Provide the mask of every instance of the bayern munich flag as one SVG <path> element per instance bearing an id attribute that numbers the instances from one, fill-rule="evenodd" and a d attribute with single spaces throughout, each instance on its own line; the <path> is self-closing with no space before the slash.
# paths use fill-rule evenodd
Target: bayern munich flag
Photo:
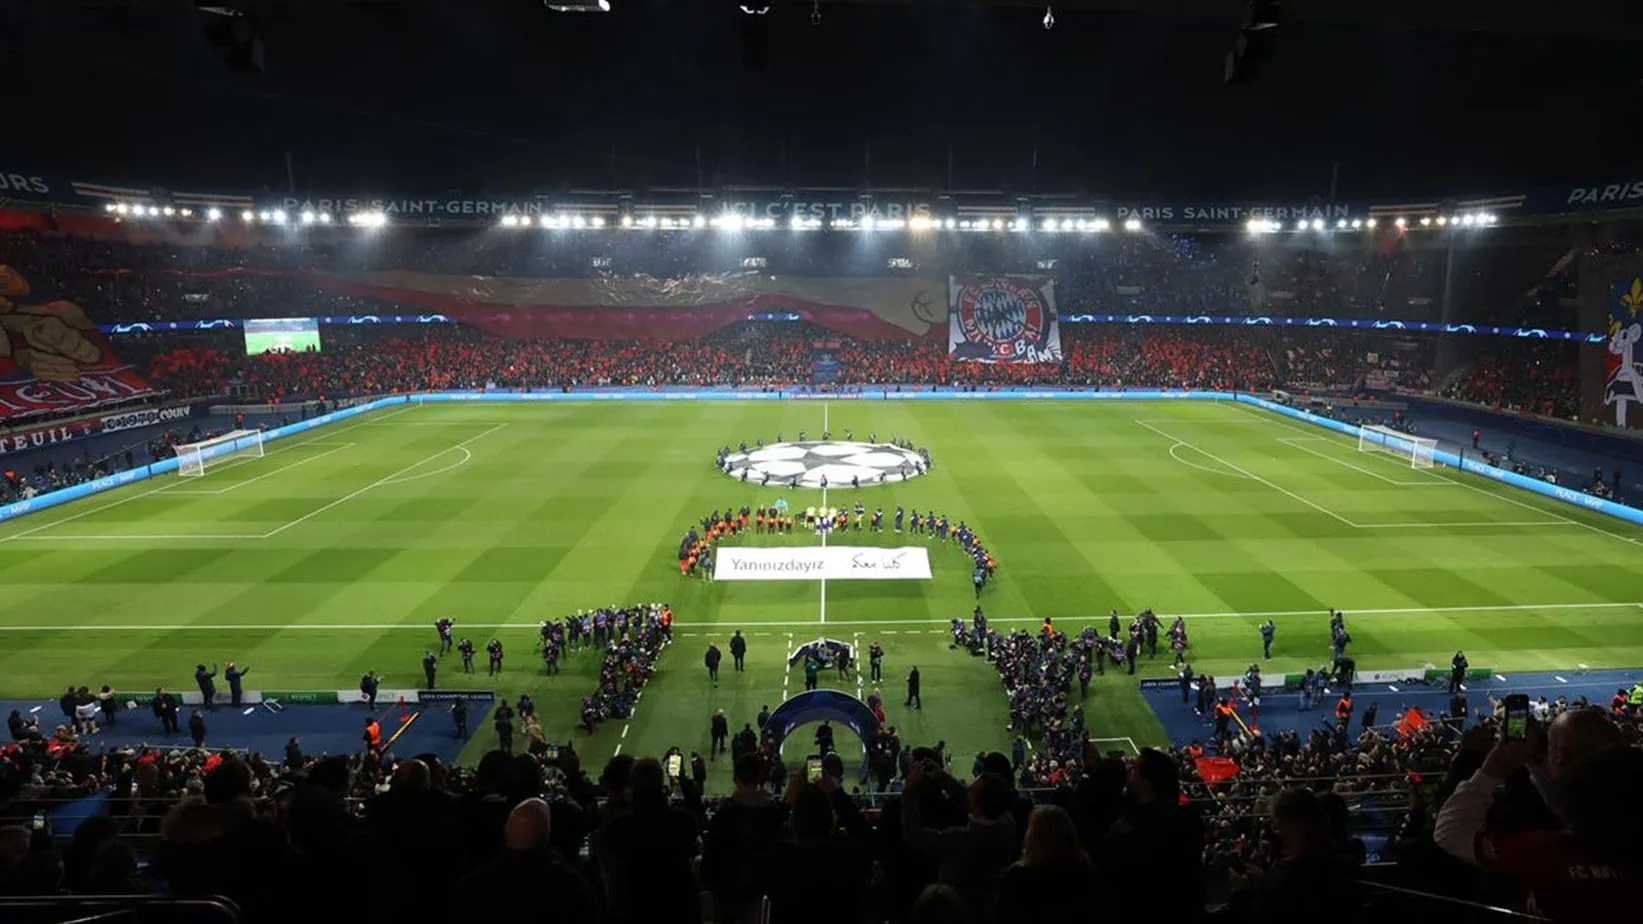
<path id="1" fill-rule="evenodd" d="M 1048 278 L 1025 276 L 953 276 L 949 283 L 949 353 L 953 360 L 1010 363 L 1061 363 L 1063 358 L 1054 297 L 1054 281 Z"/>

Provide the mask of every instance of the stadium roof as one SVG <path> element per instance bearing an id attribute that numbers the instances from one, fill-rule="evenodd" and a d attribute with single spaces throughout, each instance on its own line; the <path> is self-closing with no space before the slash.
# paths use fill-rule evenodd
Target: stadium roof
<path id="1" fill-rule="evenodd" d="M 1286 23 L 1378 26 L 1396 28 L 1530 35 L 1553 35 L 1613 39 L 1643 39 L 1643 18 L 1636 5 L 1602 0 L 1561 0 L 1557 4 L 1509 3 L 1472 0 L 1283 0 L 1283 18 Z M 1124 12 L 1237 19 L 1245 5 L 1239 0 L 1053 0 L 1048 5 L 1053 9 Z M 1047 6 L 1038 0 L 922 0 L 925 4 L 960 6 L 969 5 L 1040 8 Z M 888 3 L 896 0 L 827 0 L 831 2 Z M 777 0 L 781 3 L 809 4 L 810 0 Z"/>

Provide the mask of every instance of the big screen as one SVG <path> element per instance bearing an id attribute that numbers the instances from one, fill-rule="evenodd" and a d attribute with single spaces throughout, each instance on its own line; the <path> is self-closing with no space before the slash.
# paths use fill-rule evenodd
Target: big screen
<path id="1" fill-rule="evenodd" d="M 317 352 L 322 348 L 318 318 L 246 320 L 243 325 L 246 354 L 252 355 L 273 351 L 291 350 L 296 351 L 312 350 Z"/>

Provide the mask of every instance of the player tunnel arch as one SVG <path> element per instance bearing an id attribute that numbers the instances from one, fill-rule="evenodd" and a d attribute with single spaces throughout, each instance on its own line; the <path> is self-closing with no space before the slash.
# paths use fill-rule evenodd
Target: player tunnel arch
<path id="1" fill-rule="evenodd" d="M 866 703 L 855 696 L 834 690 L 813 690 L 803 692 L 787 700 L 771 713 L 765 729 L 779 748 L 787 736 L 800 726 L 813 722 L 829 721 L 849 728 L 865 743 L 877 735 L 879 728 L 878 720 Z"/>

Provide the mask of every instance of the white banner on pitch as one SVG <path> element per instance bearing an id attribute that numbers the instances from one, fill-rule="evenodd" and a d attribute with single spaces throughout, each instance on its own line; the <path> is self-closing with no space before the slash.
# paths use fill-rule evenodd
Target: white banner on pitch
<path id="1" fill-rule="evenodd" d="M 889 548 L 841 546 L 785 548 L 731 547 L 721 546 L 716 551 L 715 580 L 726 581 L 908 580 L 930 580 L 932 576 L 927 549 L 922 547 Z"/>

